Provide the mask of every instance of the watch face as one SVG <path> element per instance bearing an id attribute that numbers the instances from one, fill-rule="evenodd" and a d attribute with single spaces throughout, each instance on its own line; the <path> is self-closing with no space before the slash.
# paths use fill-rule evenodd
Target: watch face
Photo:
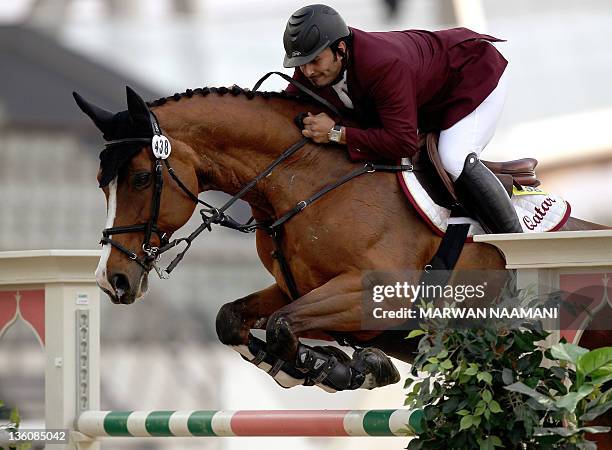
<path id="1" fill-rule="evenodd" d="M 341 138 L 341 127 L 337 125 L 336 125 L 329 131 L 328 136 L 329 140 L 333 142 L 340 142 Z"/>
<path id="2" fill-rule="evenodd" d="M 340 130 L 332 129 L 329 133 L 329 140 L 335 142 L 339 142 L 341 138 L 341 132 Z"/>

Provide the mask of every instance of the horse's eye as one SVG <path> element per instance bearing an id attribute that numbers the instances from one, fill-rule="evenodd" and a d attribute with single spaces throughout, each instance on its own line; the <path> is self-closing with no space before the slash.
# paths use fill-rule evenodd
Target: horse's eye
<path id="1" fill-rule="evenodd" d="M 149 172 L 143 172 L 133 175 L 132 180 L 133 186 L 138 189 L 142 189 L 148 187 L 151 181 L 151 173 Z"/>

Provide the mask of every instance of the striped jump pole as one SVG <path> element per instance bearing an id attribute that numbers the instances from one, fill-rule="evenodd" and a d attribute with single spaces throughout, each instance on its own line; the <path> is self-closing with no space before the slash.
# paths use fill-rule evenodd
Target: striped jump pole
<path id="1" fill-rule="evenodd" d="M 123 437 L 172 437 L 211 436 L 223 437 L 234 436 L 290 436 L 299 437 L 316 436 L 320 437 L 349 436 L 408 436 L 422 431 L 421 423 L 424 417 L 422 410 L 391 409 L 387 410 L 262 410 L 220 411 L 203 410 L 193 411 L 88 411 L 81 414 L 77 422 L 77 431 L 92 438 L 108 436 Z"/>

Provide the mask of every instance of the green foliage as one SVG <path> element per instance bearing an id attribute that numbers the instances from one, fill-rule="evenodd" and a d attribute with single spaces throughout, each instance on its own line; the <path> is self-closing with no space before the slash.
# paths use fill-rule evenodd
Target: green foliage
<path id="1" fill-rule="evenodd" d="M 21 421 L 18 409 L 15 408 L 11 410 L 8 423 L 0 423 L 0 450 L 22 450 L 27 450 L 31 448 L 33 444 L 26 442 L 21 443 L 14 445 L 9 445 L 5 442 L 2 442 L 8 437 L 8 433 L 12 431 L 17 431 L 19 427 Z M 0 410 L 4 406 L 4 402 L 0 399 Z"/>
<path id="2" fill-rule="evenodd" d="M 412 332 L 413 337 L 420 336 L 419 353 L 414 362 L 410 378 L 405 386 L 411 388 L 406 397 L 405 405 L 423 410 L 425 414 L 424 432 L 410 442 L 407 450 L 452 449 L 470 449 L 491 450 L 495 448 L 528 449 L 594 449 L 595 445 L 585 439 L 585 433 L 609 432 L 607 427 L 585 427 L 585 422 L 592 420 L 612 408 L 612 390 L 602 391 L 603 383 L 612 380 L 612 346 L 589 351 L 573 344 L 560 343 L 547 350 L 540 348 L 536 343 L 546 338 L 548 333 L 535 327 L 528 329 L 507 330 L 499 329 L 478 329 L 431 331 L 423 335 Z M 550 360 L 545 368 L 541 364 L 545 358 Z"/>

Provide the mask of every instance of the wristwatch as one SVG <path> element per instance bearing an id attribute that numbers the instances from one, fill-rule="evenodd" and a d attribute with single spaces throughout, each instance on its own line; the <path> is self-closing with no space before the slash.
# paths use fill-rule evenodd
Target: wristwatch
<path id="1" fill-rule="evenodd" d="M 341 139 L 342 134 L 340 125 L 333 125 L 335 126 L 331 128 L 328 133 L 328 137 L 329 141 L 336 143 L 339 143 Z"/>

